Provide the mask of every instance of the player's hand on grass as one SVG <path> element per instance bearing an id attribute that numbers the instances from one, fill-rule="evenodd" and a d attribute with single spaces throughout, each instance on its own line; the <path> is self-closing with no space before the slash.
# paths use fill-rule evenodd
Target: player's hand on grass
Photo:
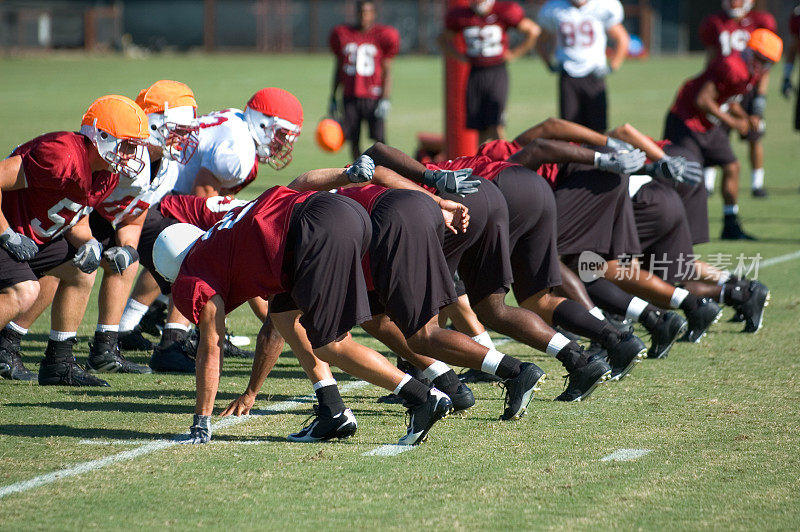
<path id="1" fill-rule="evenodd" d="M 347 168 L 346 173 L 349 180 L 353 183 L 361 183 L 371 181 L 375 171 L 375 165 L 373 159 L 367 155 L 361 155 L 358 159 L 351 164 L 351 166 Z"/>
<path id="2" fill-rule="evenodd" d="M 221 417 L 225 417 L 230 415 L 239 416 L 248 415 L 254 405 L 256 396 L 245 393 L 230 403 L 226 409 L 221 412 Z"/>
<path id="3" fill-rule="evenodd" d="M 18 261 L 27 261 L 33 258 L 38 251 L 38 246 L 33 240 L 26 236 L 16 232 L 9 227 L 0 236 L 0 245 L 4 248 Z"/>
<path id="4" fill-rule="evenodd" d="M 210 420 L 211 416 L 194 414 L 193 423 L 190 429 L 189 437 L 185 440 L 182 440 L 181 443 L 186 444 L 197 444 L 208 443 L 211 438 L 211 429 Z"/>
<path id="5" fill-rule="evenodd" d="M 609 153 L 603 153 L 597 152 L 595 155 L 595 167 L 606 171 L 623 174 L 630 174 L 640 169 L 645 166 L 646 158 L 645 153 L 637 149 L 629 152 L 624 151 Z"/>
<path id="6" fill-rule="evenodd" d="M 79 248 L 72 261 L 73 265 L 75 266 L 83 272 L 88 274 L 94 272 L 99 266 L 101 259 L 102 246 L 96 239 L 92 238 Z"/>
<path id="7" fill-rule="evenodd" d="M 472 168 L 466 168 L 459 170 L 426 170 L 423 177 L 424 184 L 435 188 L 438 192 L 454 193 L 463 196 L 477 192 L 477 189 L 481 182 L 480 178 L 472 179 Z"/>
<path id="8" fill-rule="evenodd" d="M 456 234 L 460 232 L 465 232 L 469 224 L 469 215 L 467 207 L 455 201 L 440 199 L 439 204 L 445 222 L 445 226 L 452 232 Z"/>
<path id="9" fill-rule="evenodd" d="M 103 255 L 115 272 L 121 274 L 130 266 L 139 260 L 139 256 L 137 250 L 131 246 L 115 246 L 104 251 Z"/>

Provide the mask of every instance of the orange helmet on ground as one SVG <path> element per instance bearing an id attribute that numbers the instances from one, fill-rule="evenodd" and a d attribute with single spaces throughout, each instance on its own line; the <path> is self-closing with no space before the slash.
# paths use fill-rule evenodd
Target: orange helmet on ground
<path id="1" fill-rule="evenodd" d="M 149 87 L 140 91 L 135 101 L 147 115 L 149 123 L 150 135 L 149 141 L 151 145 L 162 148 L 164 156 L 183 164 L 187 164 L 197 149 L 199 142 L 199 125 L 197 119 L 197 104 L 191 89 L 183 83 L 170 80 L 160 80 Z"/>
<path id="2" fill-rule="evenodd" d="M 316 141 L 319 147 L 325 151 L 332 152 L 338 151 L 342 146 L 344 142 L 344 134 L 341 125 L 337 121 L 330 118 L 325 118 L 318 123 L 316 131 Z"/>
<path id="3" fill-rule="evenodd" d="M 146 148 L 145 143 L 149 136 L 147 117 L 140 107 L 132 100 L 124 96 L 116 95 L 108 95 L 97 99 L 90 106 L 82 118 L 80 132 L 91 140 L 100 155 L 109 165 L 112 171 L 120 173 L 132 179 L 136 177 L 145 167 Z"/>

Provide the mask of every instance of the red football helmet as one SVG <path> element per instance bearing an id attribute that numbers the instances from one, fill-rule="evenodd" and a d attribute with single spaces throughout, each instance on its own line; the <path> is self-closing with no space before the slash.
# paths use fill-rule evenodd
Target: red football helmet
<path id="1" fill-rule="evenodd" d="M 291 163 L 293 144 L 301 132 L 303 120 L 302 106 L 295 96 L 284 90 L 277 88 L 266 88 L 259 91 L 248 101 L 244 115 L 252 136 L 256 144 L 256 149 L 258 161 L 267 163 L 277 171 Z"/>

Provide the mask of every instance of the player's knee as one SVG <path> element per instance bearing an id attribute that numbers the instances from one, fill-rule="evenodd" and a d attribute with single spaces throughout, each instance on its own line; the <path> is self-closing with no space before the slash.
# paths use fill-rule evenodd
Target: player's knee
<path id="1" fill-rule="evenodd" d="M 17 314 L 25 312 L 30 309 L 38 297 L 40 290 L 39 281 L 29 280 L 17 284 L 10 288 L 10 292 L 16 305 Z"/>

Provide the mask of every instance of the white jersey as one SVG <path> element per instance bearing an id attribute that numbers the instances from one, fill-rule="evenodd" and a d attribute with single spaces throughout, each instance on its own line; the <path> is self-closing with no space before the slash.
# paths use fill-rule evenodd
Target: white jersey
<path id="1" fill-rule="evenodd" d="M 208 170 L 221 182 L 223 189 L 236 191 L 254 179 L 258 168 L 255 145 L 242 111 L 235 109 L 227 109 L 199 117 L 199 140 L 196 152 L 187 164 L 174 166 L 170 171 L 175 172 L 175 190 L 182 194 L 192 194 L 195 179 L 201 168 Z"/>
<path id="2" fill-rule="evenodd" d="M 607 30 L 623 22 L 624 16 L 623 8 L 619 0 L 589 0 L 580 7 L 576 7 L 571 0 L 548 0 L 539 11 L 538 22 L 546 30 L 557 36 L 556 58 L 562 68 L 569 76 L 578 78 L 585 77 L 606 64 Z"/>

